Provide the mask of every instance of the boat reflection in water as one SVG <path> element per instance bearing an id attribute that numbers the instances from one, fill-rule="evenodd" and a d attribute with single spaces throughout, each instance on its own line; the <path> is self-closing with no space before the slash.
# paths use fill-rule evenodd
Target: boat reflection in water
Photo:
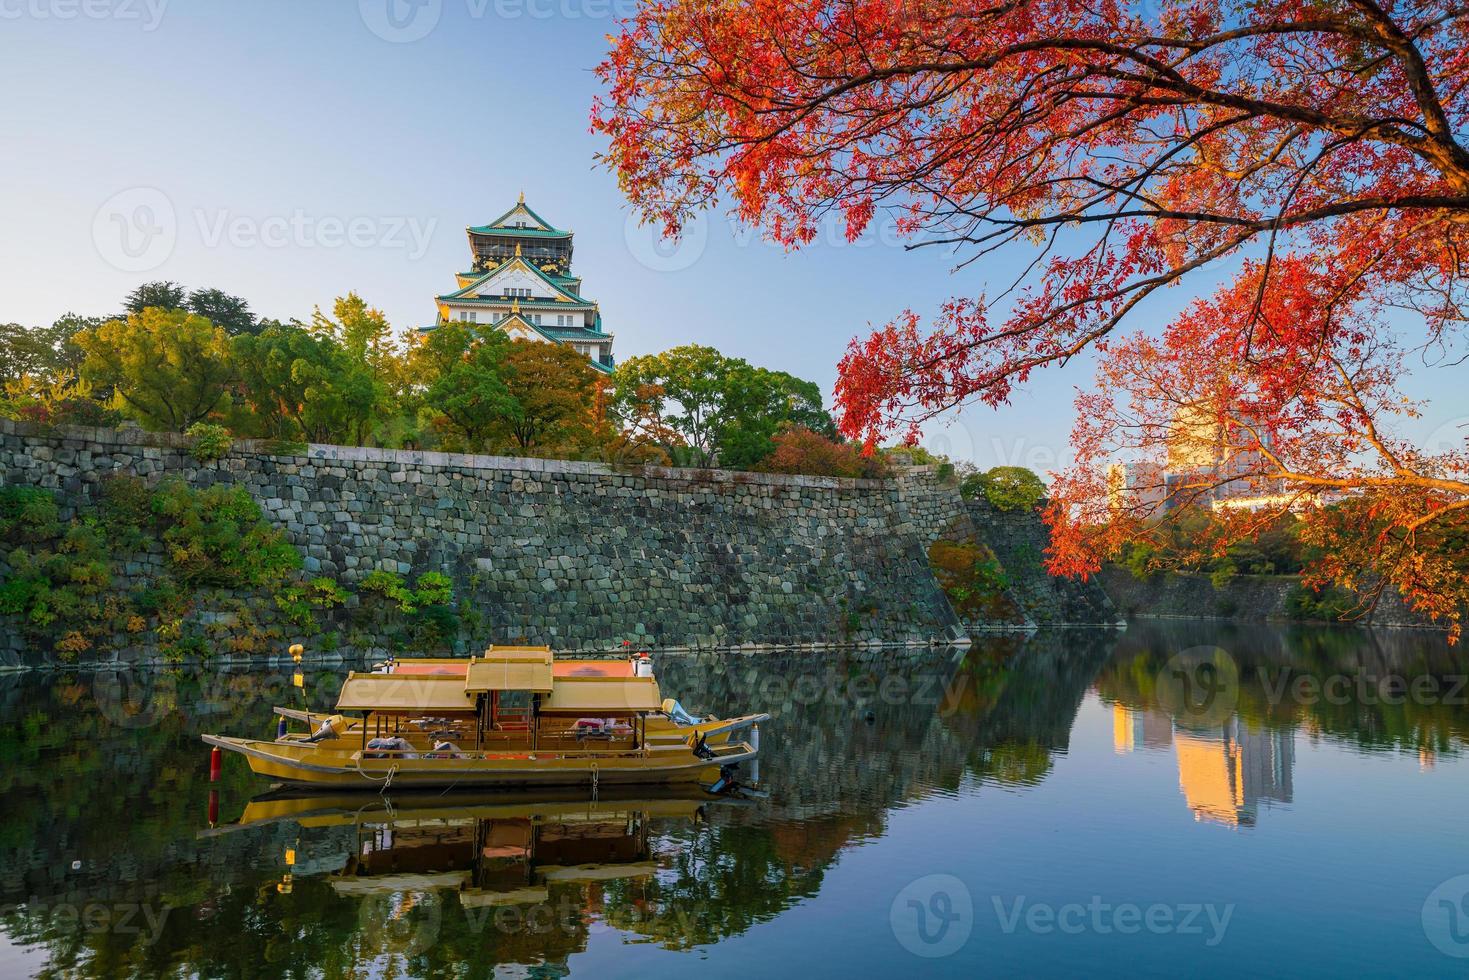
<path id="1" fill-rule="evenodd" d="M 464 908 L 550 903 L 550 886 L 560 883 L 590 883 L 652 876 L 658 869 L 650 849 L 651 822 L 703 821 L 705 806 L 739 804 L 706 796 L 607 797 L 488 794 L 405 794 L 364 800 L 360 794 L 306 796 L 267 794 L 250 801 L 238 822 L 201 833 L 202 837 L 293 821 L 302 831 L 334 830 L 324 855 L 288 849 L 287 868 L 276 890 L 290 893 L 302 877 L 324 876 L 334 894 L 348 898 L 421 893 L 453 893 Z M 350 834 L 343 853 L 340 830 Z"/>

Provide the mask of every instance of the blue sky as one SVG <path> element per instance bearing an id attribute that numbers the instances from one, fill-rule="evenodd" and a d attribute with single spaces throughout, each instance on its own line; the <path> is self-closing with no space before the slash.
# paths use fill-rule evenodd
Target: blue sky
<path id="1" fill-rule="evenodd" d="M 112 313 L 130 288 L 151 278 L 219 288 L 246 297 L 262 316 L 299 317 L 355 289 L 404 329 L 432 319 L 433 300 L 469 262 L 464 226 L 489 221 L 510 206 L 519 192 L 546 219 L 576 232 L 575 266 L 588 297 L 599 300 L 620 359 L 693 341 L 816 381 L 829 392 L 846 342 L 906 308 L 929 313 L 946 297 L 1008 282 L 1027 254 L 997 256 L 950 275 L 953 257 L 932 249 L 909 251 L 880 233 L 852 246 L 836 236 L 789 255 L 716 216 L 672 253 L 630 220 L 614 178 L 592 159 L 602 143 L 587 131 L 588 109 L 598 85 L 592 73 L 625 0 L 0 0 L 0 119 L 7 137 L 0 145 L 0 321 L 48 323 L 63 312 Z M 972 407 L 947 426 L 930 426 L 925 444 L 986 466 L 1007 462 L 1049 469 L 1065 454 L 1074 388 L 1089 382 L 1091 362 L 1044 372 L 1003 411 Z M 1425 434 L 1469 413 L 1466 397 L 1435 378 L 1441 398 L 1417 428 Z M 1146 312 L 1158 324 L 1194 294 L 1178 289 Z"/>

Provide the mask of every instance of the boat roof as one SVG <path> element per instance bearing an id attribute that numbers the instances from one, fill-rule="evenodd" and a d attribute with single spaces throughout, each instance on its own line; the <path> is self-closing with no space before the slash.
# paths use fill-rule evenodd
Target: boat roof
<path id="1" fill-rule="evenodd" d="M 335 710 L 399 714 L 451 715 L 474 713 L 478 694 L 502 691 L 525 691 L 543 696 L 540 712 L 583 715 L 628 713 L 660 710 L 661 695 L 653 677 L 638 677 L 631 659 L 556 659 L 548 646 L 490 646 L 479 656 L 464 658 L 417 659 L 394 661 L 390 673 L 350 673 L 344 684 Z"/>
<path id="2" fill-rule="evenodd" d="M 546 648 L 499 648 L 491 647 L 482 658 L 471 658 L 466 668 L 464 686 L 466 692 L 473 694 L 495 691 L 525 691 L 544 694 L 553 692 L 552 653 Z"/>
<path id="3" fill-rule="evenodd" d="M 661 707 L 661 697 L 655 679 L 651 677 L 572 676 L 558 676 L 549 697 L 543 700 L 540 707 L 541 713 L 585 714 L 655 711 Z"/>
<path id="4" fill-rule="evenodd" d="M 405 675 L 351 672 L 343 685 L 336 707 L 337 711 L 358 711 L 382 713 L 443 714 L 474 714 L 475 698 L 466 688 L 465 676 L 448 674 L 415 674 Z"/>
<path id="5" fill-rule="evenodd" d="M 557 658 L 548 647 L 512 646 L 490 646 L 481 657 L 459 658 L 417 658 L 394 661 L 391 673 L 401 675 L 449 675 L 466 676 L 471 663 L 505 660 L 549 661 L 554 677 L 575 676 L 630 677 L 635 675 L 633 661 L 628 658 L 605 659 L 569 658 Z"/>

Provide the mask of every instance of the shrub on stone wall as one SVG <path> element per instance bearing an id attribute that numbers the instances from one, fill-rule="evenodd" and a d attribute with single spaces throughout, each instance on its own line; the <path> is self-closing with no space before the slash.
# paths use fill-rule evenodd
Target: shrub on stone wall
<path id="1" fill-rule="evenodd" d="M 929 560 L 938 581 L 958 614 L 967 620 L 1004 618 L 1010 611 L 1003 594 L 1009 587 L 1009 582 L 1002 566 L 992 551 L 985 545 L 939 539 L 929 547 Z"/>
<path id="2" fill-rule="evenodd" d="M 774 449 L 757 468 L 762 472 L 877 479 L 890 475 L 890 470 L 882 456 L 864 456 L 859 444 L 844 442 L 799 426 L 786 426 L 779 431 L 773 441 Z"/>
<path id="3" fill-rule="evenodd" d="M 0 581 L 0 615 L 13 615 L 30 642 L 50 649 L 65 661 L 114 648 L 119 642 L 146 643 L 152 637 L 168 656 L 208 655 L 215 639 L 234 652 L 258 652 L 275 634 L 262 620 L 250 597 L 274 594 L 287 619 L 308 636 L 317 632 L 315 612 L 339 605 L 346 597 L 330 579 L 300 582 L 301 555 L 268 521 L 244 488 L 220 485 L 199 490 L 175 478 L 151 488 L 137 478 L 122 476 L 103 481 L 97 504 L 74 502 L 74 516 L 62 521 L 62 502 L 48 490 L 31 487 L 0 487 L 0 539 L 5 565 Z M 205 603 L 221 610 L 212 619 L 226 627 L 212 634 L 190 618 Z"/>
<path id="4" fill-rule="evenodd" d="M 1354 597 L 1339 588 L 1331 587 L 1314 590 L 1301 583 L 1297 583 L 1286 598 L 1286 609 L 1293 619 L 1311 621 L 1339 621 L 1347 617 L 1358 605 Z"/>
<path id="5" fill-rule="evenodd" d="M 232 447 L 233 440 L 229 430 L 222 426 L 208 423 L 196 423 L 187 430 L 186 434 L 192 441 L 190 452 L 195 459 L 205 463 L 216 461 L 227 455 Z"/>
<path id="6" fill-rule="evenodd" d="M 442 573 L 426 572 L 419 576 L 411 588 L 401 575 L 384 570 L 375 570 L 362 578 L 357 588 L 361 604 L 360 609 L 366 625 L 379 637 L 384 638 L 395 653 L 406 650 L 421 651 L 441 648 L 452 642 L 460 627 L 460 616 L 454 600 L 452 579 Z"/>

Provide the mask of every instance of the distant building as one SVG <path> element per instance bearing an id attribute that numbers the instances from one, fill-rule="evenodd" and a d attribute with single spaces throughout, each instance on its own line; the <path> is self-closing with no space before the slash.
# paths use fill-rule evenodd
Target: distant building
<path id="1" fill-rule="evenodd" d="M 1252 432 L 1241 426 L 1232 430 L 1210 410 L 1198 405 L 1187 405 L 1176 410 L 1165 447 L 1165 462 L 1139 461 L 1112 464 L 1108 469 L 1109 497 L 1114 512 L 1127 511 L 1144 517 L 1186 506 L 1208 507 L 1216 512 L 1303 506 L 1312 502 L 1287 491 L 1283 480 L 1260 476 L 1272 468 L 1266 453 L 1273 447 L 1269 431 Z"/>
<path id="2" fill-rule="evenodd" d="M 523 194 L 514 207 L 486 225 L 468 227 L 472 264 L 468 271 L 457 273 L 457 290 L 437 297 L 437 323 L 462 322 L 500 330 L 513 338 L 567 344 L 586 356 L 595 368 L 609 373 L 614 369 L 613 335 L 604 331 L 598 304 L 583 297 L 580 278 L 572 274 L 573 232 L 554 227 L 525 204 Z"/>
<path id="3" fill-rule="evenodd" d="M 1127 511 L 1133 516 L 1144 518 L 1153 516 L 1164 508 L 1168 497 L 1165 472 L 1163 467 L 1155 463 L 1144 461 L 1113 463 L 1108 468 L 1107 476 L 1110 509 L 1115 513 Z"/>

